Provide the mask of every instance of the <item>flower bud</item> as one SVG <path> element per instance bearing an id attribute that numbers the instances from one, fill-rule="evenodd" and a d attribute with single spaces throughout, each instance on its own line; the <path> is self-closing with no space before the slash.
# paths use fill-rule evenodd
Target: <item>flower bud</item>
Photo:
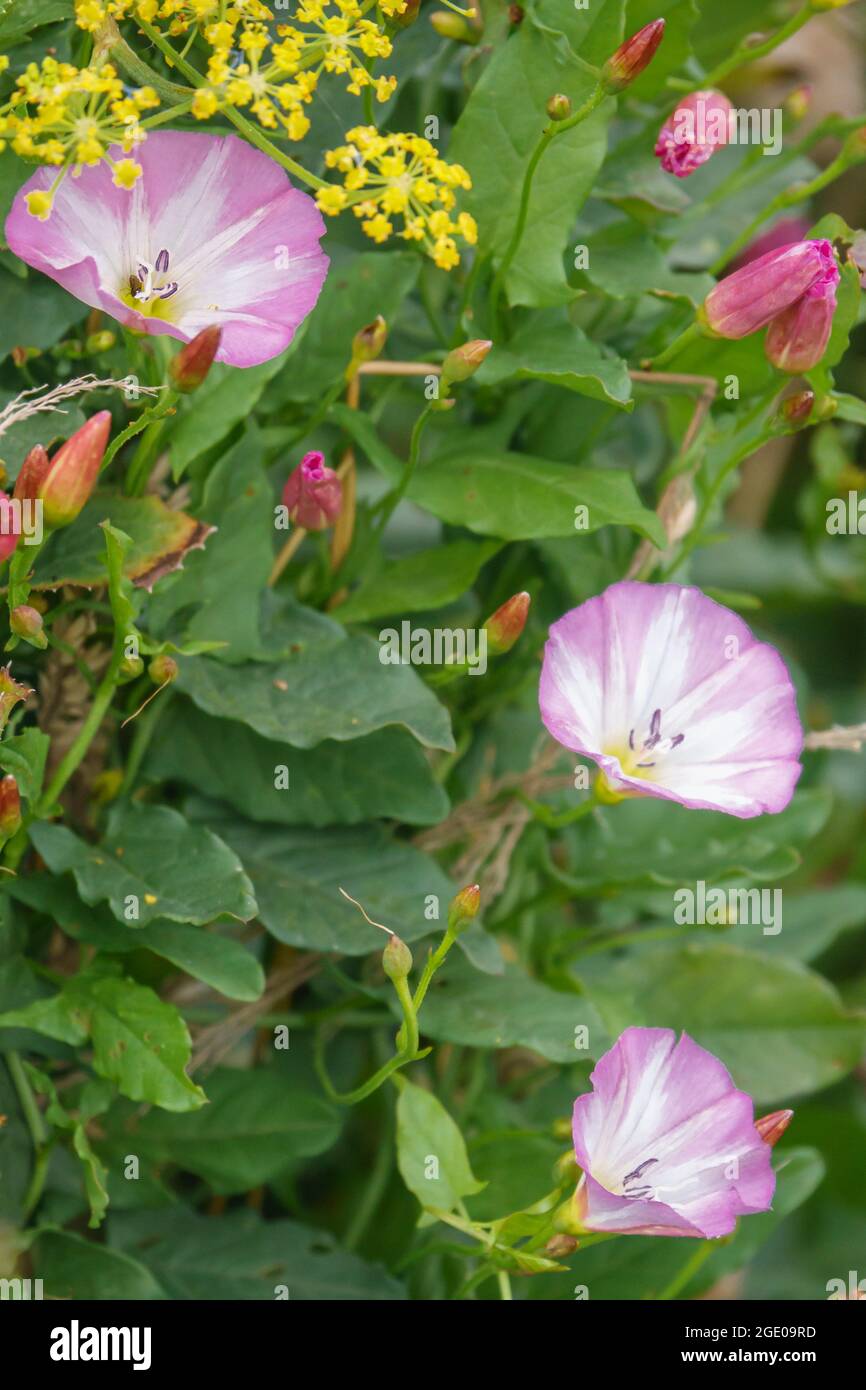
<path id="1" fill-rule="evenodd" d="M 377 315 L 375 319 L 356 333 L 353 339 L 351 360 L 346 372 L 347 380 L 353 377 L 361 364 L 372 361 L 379 357 L 384 347 L 387 337 L 387 323 L 381 315 Z"/>
<path id="2" fill-rule="evenodd" d="M 20 513 L 13 509 L 9 497 L 4 491 L 0 490 L 0 564 L 4 561 L 14 552 L 20 537 Z"/>
<path id="3" fill-rule="evenodd" d="M 812 104 L 813 96 L 813 88 L 811 84 L 804 83 L 793 89 L 784 100 L 783 107 L 785 113 L 792 122 L 799 122 L 805 118 Z"/>
<path id="4" fill-rule="evenodd" d="M 397 935 L 392 934 L 383 952 L 382 961 L 383 970 L 388 978 L 394 983 L 406 979 L 411 971 L 413 963 L 413 957 L 407 945 Z"/>
<path id="5" fill-rule="evenodd" d="M 140 676 L 144 670 L 144 662 L 140 656 L 124 656 L 118 668 L 118 679 L 119 683 L 126 684 Z"/>
<path id="6" fill-rule="evenodd" d="M 436 33 L 446 39 L 471 45 L 476 45 L 480 38 L 480 32 L 474 28 L 461 16 L 452 11 L 435 11 L 430 16 L 430 23 Z"/>
<path id="7" fill-rule="evenodd" d="M 183 393 L 191 393 L 201 386 L 209 372 L 221 342 L 222 331 L 219 326 L 211 325 L 202 330 L 179 351 L 169 364 L 169 374 L 175 389 Z"/>
<path id="8" fill-rule="evenodd" d="M 726 339 L 740 339 L 764 327 L 793 304 L 808 290 L 826 277 L 838 276 L 833 248 L 826 239 L 800 241 L 776 248 L 726 277 L 711 290 L 698 313 L 699 320 L 714 333 Z"/>
<path id="9" fill-rule="evenodd" d="M 14 485 L 13 496 L 19 500 L 36 500 L 43 480 L 50 467 L 50 461 L 46 451 L 42 445 L 36 445 L 28 453 L 24 460 Z"/>
<path id="10" fill-rule="evenodd" d="M 6 667 L 0 667 L 0 733 L 2 733 L 15 706 L 19 702 L 26 699 L 33 693 L 32 689 L 24 686 L 15 681 L 11 674 L 11 669 L 8 664 Z"/>
<path id="11" fill-rule="evenodd" d="M 16 834 L 21 825 L 20 796 L 17 782 L 14 776 L 6 775 L 0 781 L 0 836 L 4 841 L 9 839 Z"/>
<path id="12" fill-rule="evenodd" d="M 449 907 L 447 927 L 450 933 L 455 934 L 464 929 L 478 913 L 480 902 L 480 886 L 472 885 L 461 890 L 452 900 Z"/>
<path id="13" fill-rule="evenodd" d="M 755 1126 L 763 1141 L 771 1146 L 775 1145 L 785 1132 L 794 1114 L 793 1110 L 788 1109 L 773 1112 L 755 1121 Z"/>
<path id="14" fill-rule="evenodd" d="M 494 655 L 504 654 L 514 646 L 524 629 L 527 619 L 531 600 L 528 592 L 524 591 L 515 595 L 499 607 L 484 623 L 483 630 L 487 635 L 487 644 L 489 652 Z"/>
<path id="15" fill-rule="evenodd" d="M 86 338 L 84 346 L 85 354 L 90 355 L 98 355 L 108 351 L 116 344 L 116 335 L 109 330 L 101 330 L 90 335 Z"/>
<path id="16" fill-rule="evenodd" d="M 814 392 L 809 389 L 805 389 L 783 399 L 780 408 L 780 414 L 783 420 L 788 424 L 798 427 L 805 423 L 811 414 L 813 409 L 815 398 Z"/>
<path id="17" fill-rule="evenodd" d="M 152 682 L 159 686 L 172 682 L 178 674 L 178 664 L 172 657 L 164 653 L 159 653 L 153 657 L 148 667 L 148 674 Z"/>
<path id="18" fill-rule="evenodd" d="M 96 483 L 108 440 L 111 423 L 111 412 L 103 411 L 95 415 L 70 438 L 56 453 L 38 488 L 38 498 L 43 502 L 43 514 L 45 525 L 50 528 L 64 527 L 76 519 L 90 496 Z"/>
<path id="19" fill-rule="evenodd" d="M 617 93 L 629 86 L 645 69 L 652 59 L 663 37 L 666 20 L 660 18 L 648 24 L 624 42 L 606 62 L 602 70 L 602 80 L 608 92 Z"/>
<path id="20" fill-rule="evenodd" d="M 770 323 L 765 342 L 766 357 L 775 367 L 786 372 L 799 375 L 817 366 L 824 354 L 829 340 L 836 303 L 836 286 L 840 278 L 835 263 L 830 271 Z"/>
<path id="21" fill-rule="evenodd" d="M 686 178 L 707 162 L 715 150 L 728 142 L 731 103 L 723 93 L 712 90 L 693 92 L 683 98 L 661 128 L 654 149 L 663 169 L 679 178 Z"/>
<path id="22" fill-rule="evenodd" d="M 487 356 L 493 344 L 491 340 L 476 339 L 467 342 L 448 353 L 442 365 L 440 381 L 440 386 L 444 390 L 453 383 L 465 381 L 474 375 Z"/>
<path id="23" fill-rule="evenodd" d="M 578 1240 L 573 1236 L 560 1233 L 550 1238 L 545 1246 L 545 1253 L 552 1258 L 557 1259 L 566 1257 L 573 1253 L 579 1246 Z"/>
<path id="24" fill-rule="evenodd" d="M 41 614 L 31 606 L 23 604 L 13 609 L 10 615 L 10 628 L 16 636 L 22 638 L 37 648 L 44 649 L 48 645 L 46 636 L 43 629 L 43 620 Z"/>
<path id="25" fill-rule="evenodd" d="M 320 531 L 333 524 L 340 513 L 342 502 L 342 486 L 337 474 L 324 464 L 324 455 L 316 450 L 306 454 L 287 481 L 283 490 L 282 500 L 294 522 L 308 531 Z"/>
<path id="26" fill-rule="evenodd" d="M 546 111 L 551 120 L 558 122 L 567 119 L 572 110 L 572 105 L 570 100 L 567 95 L 558 93 L 551 96 L 546 103 Z"/>

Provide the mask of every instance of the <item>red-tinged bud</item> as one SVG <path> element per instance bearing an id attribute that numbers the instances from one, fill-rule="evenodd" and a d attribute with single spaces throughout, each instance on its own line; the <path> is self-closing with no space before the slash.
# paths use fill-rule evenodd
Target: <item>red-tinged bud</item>
<path id="1" fill-rule="evenodd" d="M 812 105 L 813 95 L 813 88 L 811 84 L 804 83 L 792 90 L 784 100 L 783 109 L 791 121 L 798 122 L 804 119 Z"/>
<path id="2" fill-rule="evenodd" d="M 480 902 L 480 886 L 472 885 L 461 890 L 452 900 L 449 906 L 448 921 L 448 930 L 454 934 L 464 929 L 478 913 Z"/>
<path id="3" fill-rule="evenodd" d="M 375 360 L 379 357 L 385 345 L 388 330 L 386 320 L 378 314 L 375 319 L 356 333 L 353 339 L 351 360 L 346 372 L 347 379 L 353 377 L 361 364 Z"/>
<path id="4" fill-rule="evenodd" d="M 407 945 L 397 936 L 392 934 L 382 956 L 383 969 L 387 977 L 394 983 L 406 979 L 411 971 L 413 963 L 413 957 Z"/>
<path id="5" fill-rule="evenodd" d="M 153 683 L 160 686 L 173 681 L 177 676 L 179 667 L 177 663 L 169 654 L 161 653 L 154 656 L 148 667 L 148 674 Z"/>
<path id="6" fill-rule="evenodd" d="M 834 267 L 833 272 L 815 285 L 770 323 L 765 340 L 765 353 L 772 365 L 783 371 L 797 375 L 810 371 L 821 361 L 829 341 L 836 304 L 836 287 L 840 275 Z"/>
<path id="7" fill-rule="evenodd" d="M 25 458 L 14 485 L 13 494 L 14 498 L 23 501 L 36 499 L 43 481 L 50 468 L 50 461 L 47 453 L 43 446 L 37 444 L 29 452 Z"/>
<path id="8" fill-rule="evenodd" d="M 467 342 L 448 353 L 442 365 L 440 383 L 442 390 L 454 383 L 465 381 L 474 375 L 487 356 L 493 344 L 491 340 L 476 339 Z"/>
<path id="9" fill-rule="evenodd" d="M 111 413 L 103 410 L 93 417 L 83 426 L 58 450 L 40 484 L 38 495 L 43 504 L 44 523 L 49 529 L 63 527 L 75 520 L 88 500 L 96 483 L 107 444 L 111 425 Z"/>
<path id="10" fill-rule="evenodd" d="M 780 408 L 780 413 L 784 421 L 789 424 L 798 427 L 804 424 L 812 413 L 815 400 L 814 392 L 809 389 L 805 389 L 783 399 Z"/>
<path id="11" fill-rule="evenodd" d="M 4 841 L 9 839 L 16 834 L 21 825 L 20 795 L 15 776 L 7 775 L 0 779 L 0 836 Z"/>
<path id="12" fill-rule="evenodd" d="M 177 390 L 183 393 L 190 393 L 199 388 L 207 377 L 221 342 L 222 330 L 218 325 L 207 326 L 179 351 L 169 365 L 169 373 L 172 383 Z"/>
<path id="13" fill-rule="evenodd" d="M 755 1126 L 760 1136 L 764 1142 L 771 1146 L 775 1145 L 787 1129 L 794 1114 L 793 1110 L 788 1109 L 773 1112 L 755 1121 Z"/>
<path id="14" fill-rule="evenodd" d="M 579 1241 L 573 1236 L 558 1233 L 549 1239 L 545 1246 L 545 1253 L 552 1258 L 557 1259 L 568 1257 L 579 1247 Z"/>
<path id="15" fill-rule="evenodd" d="M 716 334 L 727 339 L 740 339 L 764 327 L 794 304 L 808 291 L 822 283 L 827 286 L 838 281 L 839 274 L 832 245 L 827 239 L 807 239 L 776 248 L 750 262 L 721 281 L 710 292 L 698 312 L 698 320 Z"/>
<path id="16" fill-rule="evenodd" d="M 461 16 L 451 11 L 434 11 L 430 16 L 430 22 L 435 32 L 444 38 L 470 45 L 477 45 L 481 36 L 480 31 L 474 28 Z"/>
<path id="17" fill-rule="evenodd" d="M 623 43 L 607 61 L 602 70 L 602 81 L 609 92 L 618 93 L 630 85 L 648 66 L 661 42 L 665 27 L 665 20 L 661 17 L 645 26 Z"/>
<path id="18" fill-rule="evenodd" d="M 12 507 L 10 500 L 5 492 L 0 491 L 0 564 L 4 561 L 15 551 L 20 535 L 20 511 Z"/>
<path id="19" fill-rule="evenodd" d="M 522 633 L 526 624 L 531 600 L 528 592 L 524 591 L 515 595 L 498 608 L 484 624 L 483 630 L 487 635 L 487 644 L 489 652 L 494 655 L 504 654 L 512 648 Z"/>
<path id="20" fill-rule="evenodd" d="M 333 524 L 340 514 L 342 503 L 342 485 L 336 473 L 324 464 L 324 455 L 315 451 L 306 454 L 290 476 L 284 487 L 282 498 L 292 520 L 307 531 L 320 531 Z"/>
<path id="21" fill-rule="evenodd" d="M 22 604 L 13 609 L 10 615 L 10 627 L 13 633 L 37 648 L 43 649 L 47 647 L 47 638 L 43 629 L 43 620 L 41 614 L 30 605 Z"/>
<path id="22" fill-rule="evenodd" d="M 16 704 L 26 699 L 33 693 L 32 689 L 24 686 L 15 681 L 11 674 L 11 669 L 9 665 L 0 668 L 0 734 L 3 731 Z"/>
<path id="23" fill-rule="evenodd" d="M 570 100 L 567 95 L 560 93 L 556 93 L 549 98 L 546 104 L 546 111 L 551 120 L 558 122 L 566 119 L 570 116 L 572 109 L 572 105 Z"/>

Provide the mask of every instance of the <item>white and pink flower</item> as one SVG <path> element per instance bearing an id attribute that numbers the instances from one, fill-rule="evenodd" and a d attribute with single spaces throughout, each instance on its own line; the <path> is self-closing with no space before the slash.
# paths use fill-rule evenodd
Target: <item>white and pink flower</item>
<path id="1" fill-rule="evenodd" d="M 553 624 L 545 650 L 539 695 L 542 719 L 552 736 L 562 745 L 593 760 L 603 772 L 608 791 L 623 795 L 648 795 L 745 818 L 785 809 L 801 771 L 802 734 L 791 677 L 776 649 L 757 640 L 740 617 L 692 587 L 624 581 L 612 585 Z"/>
<path id="2" fill-rule="evenodd" d="M 136 153 L 144 172 L 131 189 L 115 186 L 110 165 L 103 161 L 62 182 L 44 219 L 28 212 L 28 195 L 48 191 L 56 175 L 48 168 L 39 169 L 17 194 L 5 228 L 6 241 L 19 258 L 52 278 L 88 306 L 101 309 L 131 329 L 150 334 L 167 334 L 186 343 L 212 324 L 222 329 L 218 359 L 238 366 L 255 366 L 283 352 L 317 301 L 329 263 L 318 242 L 326 229 L 313 199 L 294 187 L 278 164 L 238 137 L 166 131 L 152 133 Z"/>

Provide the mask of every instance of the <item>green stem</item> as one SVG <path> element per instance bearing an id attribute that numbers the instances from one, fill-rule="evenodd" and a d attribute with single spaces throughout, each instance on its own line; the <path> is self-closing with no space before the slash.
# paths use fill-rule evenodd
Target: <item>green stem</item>
<path id="1" fill-rule="evenodd" d="M 700 323 L 695 321 L 676 337 L 670 345 L 657 357 L 652 360 L 652 369 L 655 370 L 669 362 L 673 358 L 677 356 L 696 339 L 704 336 L 704 331 Z"/>
<path id="2" fill-rule="evenodd" d="M 409 454 L 403 473 L 398 483 L 391 493 L 384 501 L 376 535 L 381 538 L 391 516 L 407 492 L 419 459 L 421 438 L 434 408 L 433 402 L 427 404 L 416 420 L 411 434 Z"/>
<path id="3" fill-rule="evenodd" d="M 554 139 L 570 130 L 589 116 L 606 96 L 607 90 L 603 83 L 599 83 L 582 106 L 567 119 L 559 122 L 552 122 L 544 129 L 532 154 L 524 174 L 517 217 L 512 234 L 490 288 L 489 301 L 490 320 L 494 331 L 496 327 L 499 303 L 508 271 L 521 244 L 527 221 L 533 180 L 539 164 L 545 152 Z"/>
<path id="4" fill-rule="evenodd" d="M 533 800 L 520 791 L 515 792 L 516 798 L 531 810 L 534 819 L 550 829 L 558 829 L 574 823 L 588 815 L 601 803 L 594 789 L 592 796 L 572 810 L 561 813 L 556 813 L 543 803 Z"/>
<path id="5" fill-rule="evenodd" d="M 160 401 L 158 410 L 154 412 L 149 421 L 130 464 L 125 483 L 125 490 L 128 495 L 135 497 L 143 494 L 148 481 L 167 416 L 171 413 L 179 397 L 178 393 L 169 389 Z"/>
<path id="6" fill-rule="evenodd" d="M 668 1301 L 676 1298 L 679 1294 L 690 1282 L 694 1276 L 717 1247 L 709 1239 L 699 1242 L 699 1247 L 688 1260 L 681 1270 L 656 1298 L 661 1301 Z"/>
<path id="7" fill-rule="evenodd" d="M 710 273 L 717 275 L 743 247 L 750 242 L 759 228 L 779 211 L 805 202 L 837 178 L 851 166 L 852 160 L 842 153 L 824 170 L 808 183 L 797 185 L 775 196 L 752 220 L 744 230 L 728 247 L 709 268 Z"/>
<path id="8" fill-rule="evenodd" d="M 389 1133 L 380 1136 L 372 1169 L 360 1199 L 355 1205 L 351 1221 L 344 1234 L 342 1244 L 348 1250 L 354 1250 L 358 1247 L 383 1196 L 390 1176 L 393 1158 L 393 1150 Z"/>
<path id="9" fill-rule="evenodd" d="M 116 669 L 113 660 L 98 690 L 92 706 L 78 734 L 58 766 L 53 778 L 41 798 L 34 818 L 39 819 L 47 816 L 55 805 L 61 793 L 83 759 L 109 708 L 116 685 Z"/>
<path id="10" fill-rule="evenodd" d="M 34 1163 L 26 1194 L 23 1200 L 22 1223 L 26 1222 L 39 1203 L 46 1178 L 51 1149 L 48 1131 L 27 1078 L 23 1064 L 17 1051 L 11 1050 L 5 1054 L 7 1067 L 20 1104 L 30 1134 L 34 1152 Z"/>
<path id="11" fill-rule="evenodd" d="M 717 85 L 731 72 L 745 64 L 750 64 L 768 55 L 805 25 L 814 14 L 811 4 L 807 2 L 802 9 L 793 15 L 782 27 L 760 44 L 748 46 L 741 43 L 733 53 L 708 74 L 693 85 L 690 90 L 708 89 Z"/>
<path id="12" fill-rule="evenodd" d="M 507 1272 L 500 1269 L 497 1273 L 497 1280 L 500 1292 L 501 1299 L 507 1301 L 512 1301 L 512 1295 L 510 1278 Z"/>

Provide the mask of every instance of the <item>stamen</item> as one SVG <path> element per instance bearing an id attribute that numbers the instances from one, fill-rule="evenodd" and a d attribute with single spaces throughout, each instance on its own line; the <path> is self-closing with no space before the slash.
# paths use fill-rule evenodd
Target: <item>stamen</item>
<path id="1" fill-rule="evenodd" d="M 167 249 L 161 249 L 156 259 L 155 266 L 155 270 L 160 273 L 164 273 L 168 271 L 169 267 L 169 253 Z"/>
<path id="2" fill-rule="evenodd" d="M 634 1179 L 641 1177 L 648 1167 L 658 1162 L 657 1158 L 651 1158 L 644 1161 L 640 1164 L 623 1178 L 623 1187 Z"/>
<path id="3" fill-rule="evenodd" d="M 177 292 L 178 288 L 177 282 L 170 282 L 169 284 L 155 291 L 156 295 L 164 300 L 169 298 Z"/>

